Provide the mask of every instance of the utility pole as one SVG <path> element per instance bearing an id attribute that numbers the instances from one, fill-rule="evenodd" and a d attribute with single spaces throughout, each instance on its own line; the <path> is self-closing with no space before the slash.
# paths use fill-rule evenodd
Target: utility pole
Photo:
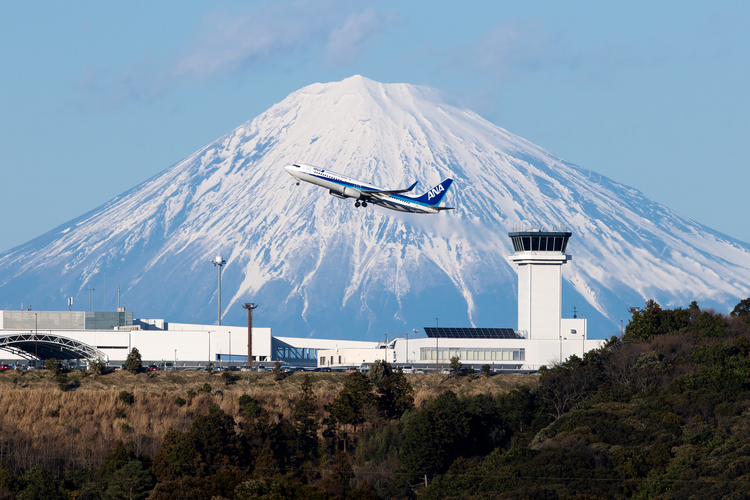
<path id="1" fill-rule="evenodd" d="M 221 270 L 222 266 L 226 264 L 226 262 L 220 255 L 216 255 L 216 260 L 212 260 L 211 263 L 216 267 L 218 267 L 218 321 L 217 325 L 220 326 L 221 324 Z"/>
<path id="2" fill-rule="evenodd" d="M 248 360 L 248 364 L 250 368 L 250 371 L 252 371 L 253 364 L 252 359 L 252 320 L 253 310 L 257 308 L 259 304 L 251 303 L 245 303 L 241 306 L 248 311 L 248 342 L 247 346 Z"/>

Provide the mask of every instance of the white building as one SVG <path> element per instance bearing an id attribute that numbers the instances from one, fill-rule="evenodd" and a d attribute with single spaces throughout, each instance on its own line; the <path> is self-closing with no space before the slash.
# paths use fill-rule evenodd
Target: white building
<path id="1" fill-rule="evenodd" d="M 138 349 L 145 363 L 175 364 L 179 366 L 228 365 L 246 365 L 252 341 L 252 362 L 269 365 L 275 361 L 297 366 L 357 367 L 371 364 L 379 359 L 392 363 L 430 370 L 446 367 L 454 356 L 464 364 L 478 369 L 486 364 L 498 370 L 517 371 L 533 371 L 544 365 L 550 365 L 600 346 L 602 341 L 588 339 L 586 319 L 562 317 L 562 266 L 573 258 L 566 251 L 571 232 L 528 230 L 509 233 L 515 252 L 507 258 L 518 266 L 518 328 L 423 328 L 425 336 L 418 338 L 398 335 L 389 343 L 273 336 L 270 328 L 253 328 L 250 340 L 247 327 L 169 323 L 161 319 L 133 319 L 133 312 L 121 310 L 115 312 L 49 311 L 0 311 L 0 348 L 16 359 L 104 359 L 113 364 L 123 363 L 133 347 Z"/>
<path id="2" fill-rule="evenodd" d="M 508 371 L 531 371 L 563 361 L 572 355 L 582 356 L 587 351 L 600 347 L 602 341 L 589 339 L 586 318 L 562 318 L 562 266 L 573 258 L 566 251 L 571 233 L 566 231 L 542 231 L 537 228 L 509 233 L 515 252 L 507 258 L 518 267 L 518 330 L 498 328 L 423 328 L 427 337 L 408 339 L 407 335 L 372 349 L 350 349 L 324 350 L 319 353 L 319 364 L 327 366 L 355 366 L 370 364 L 379 359 L 402 365 L 431 370 L 447 367 L 451 358 L 457 357 L 464 366 L 471 366 L 477 369 L 488 364 L 492 369 Z"/>

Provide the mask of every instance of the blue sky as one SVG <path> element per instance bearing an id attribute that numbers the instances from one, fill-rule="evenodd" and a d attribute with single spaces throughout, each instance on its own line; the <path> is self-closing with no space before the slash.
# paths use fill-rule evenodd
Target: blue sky
<path id="1" fill-rule="evenodd" d="M 0 252 L 16 246 L 94 208 L 170 166 L 304 86 L 360 74 L 381 82 L 402 82 L 432 86 L 496 124 L 572 162 L 644 191 L 649 197 L 697 221 L 750 243 L 748 136 L 750 132 L 750 5 L 745 2 L 569 2 L 303 1 L 264 2 L 2 2 L 0 14 Z"/>

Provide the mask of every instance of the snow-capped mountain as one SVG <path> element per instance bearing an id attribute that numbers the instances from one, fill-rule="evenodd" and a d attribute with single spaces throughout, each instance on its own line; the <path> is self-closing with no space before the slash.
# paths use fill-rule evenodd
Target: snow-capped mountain
<path id="1" fill-rule="evenodd" d="M 276 335 L 376 339 L 433 325 L 438 317 L 442 326 L 483 326 L 516 327 L 516 272 L 506 260 L 512 249 L 507 232 L 518 226 L 567 227 L 573 232 L 569 248 L 575 259 L 564 267 L 563 311 L 589 318 L 589 334 L 601 338 L 619 331 L 619 319 L 627 319 L 626 306 L 640 305 L 649 297 L 667 306 L 686 306 L 691 300 L 725 311 L 750 294 L 750 246 L 694 222 L 644 197 L 639 191 L 572 164 L 468 111 L 449 105 L 432 89 L 403 84 L 381 84 L 356 75 L 341 82 L 311 85 L 295 92 L 267 111 L 152 178 L 98 208 L 34 240 L 0 255 L 0 308 L 17 310 L 23 302 L 37 309 L 63 309 L 72 295 L 75 308 L 87 310 L 93 292 L 97 309 L 115 309 L 118 283 L 124 305 L 138 317 L 213 324 L 217 316 L 217 270 L 209 261 L 218 253 L 228 260 L 222 275 L 222 324 L 244 324 L 243 302 L 258 302 L 255 324 L 272 327 Z M 457 209 L 435 215 L 403 214 L 375 207 L 355 208 L 353 200 L 331 198 L 323 188 L 296 184 L 282 167 L 293 162 L 313 164 L 393 190 L 420 181 L 414 193 L 421 193 L 447 176 L 456 180 L 444 203 Z"/>

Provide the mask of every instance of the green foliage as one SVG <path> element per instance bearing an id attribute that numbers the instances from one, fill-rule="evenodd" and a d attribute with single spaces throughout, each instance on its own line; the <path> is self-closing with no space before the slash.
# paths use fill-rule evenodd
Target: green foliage
<path id="1" fill-rule="evenodd" d="M 248 416 L 255 417 L 259 416 L 261 411 L 260 403 L 249 395 L 243 394 L 239 399 L 239 404 L 240 406 Z"/>
<path id="2" fill-rule="evenodd" d="M 134 402 L 134 395 L 131 393 L 125 390 L 119 392 L 118 396 L 118 400 L 122 403 L 126 405 L 132 405 Z"/>
<path id="3" fill-rule="evenodd" d="M 36 465 L 19 480 L 22 487 L 15 498 L 19 500 L 36 500 L 40 499 L 49 500 L 67 500 L 68 498 L 62 487 L 61 482 L 47 470 L 37 466 Z"/>
<path id="4" fill-rule="evenodd" d="M 215 405 L 211 405 L 207 414 L 199 417 L 194 421 L 191 430 L 183 434 L 170 430 L 165 437 L 159 451 L 155 457 L 154 472 L 159 480 L 171 480 L 183 475 L 191 475 L 201 477 L 209 476 L 216 468 L 236 466 L 236 457 L 242 455 L 242 445 L 235 431 L 235 423 L 233 418 L 225 413 Z"/>
<path id="5" fill-rule="evenodd" d="M 282 369 L 281 364 L 279 361 L 275 361 L 274 364 L 272 371 L 274 375 L 274 380 L 276 381 L 280 381 L 284 379 L 284 373 Z"/>
<path id="6" fill-rule="evenodd" d="M 484 364 L 486 365 L 482 365 L 481 370 L 481 374 L 486 377 L 490 377 L 491 375 L 491 369 L 489 364 Z"/>
<path id="7" fill-rule="evenodd" d="M 738 317 L 742 319 L 746 322 L 750 323 L 750 297 L 742 300 L 735 306 L 733 310 L 730 314 L 733 317 Z"/>
<path id="8" fill-rule="evenodd" d="M 377 405 L 380 411 L 384 414 L 386 418 L 393 419 L 399 418 L 407 411 L 414 407 L 414 390 L 404 374 L 402 369 L 399 367 L 396 372 L 391 372 L 382 379 L 378 388 Z"/>
<path id="9" fill-rule="evenodd" d="M 175 404 L 179 407 L 185 406 L 184 405 L 188 402 L 183 398 L 178 396 L 175 400 Z"/>
<path id="10" fill-rule="evenodd" d="M 450 464 L 460 455 L 468 456 L 488 452 L 503 441 L 505 433 L 494 399 L 488 396 L 479 396 L 461 400 L 452 391 L 447 391 L 431 402 L 423 409 L 410 416 L 406 425 L 403 445 L 399 457 L 399 462 L 412 478 L 422 474 L 437 474 L 445 472 Z"/>
<path id="11" fill-rule="evenodd" d="M 214 369 L 214 363 L 210 362 L 206 364 L 205 369 L 208 373 L 213 373 Z"/>
<path id="12" fill-rule="evenodd" d="M 226 386 L 232 385 L 235 384 L 235 383 L 238 378 L 230 372 L 229 371 L 226 371 L 222 372 L 222 378 Z"/>
<path id="13" fill-rule="evenodd" d="M 369 373 L 369 377 L 372 382 L 376 387 L 380 386 L 381 382 L 387 377 L 393 374 L 391 364 L 383 360 L 376 360 L 372 365 Z"/>
<path id="14" fill-rule="evenodd" d="M 344 426 L 349 425 L 357 426 L 365 422 L 365 409 L 369 406 L 374 406 L 376 402 L 376 398 L 372 391 L 373 385 L 369 378 L 360 372 L 353 372 L 348 375 L 343 387 L 337 396 L 325 409 L 330 414 L 330 422 Z"/>
<path id="15" fill-rule="evenodd" d="M 319 417 L 317 405 L 312 388 L 312 382 L 309 374 L 305 374 L 303 380 L 301 397 L 295 404 L 293 417 L 295 422 L 297 434 L 297 441 L 296 450 L 302 460 L 307 458 L 312 459 L 317 458 L 318 446 L 318 441 L 317 432 L 319 427 L 318 423 Z"/>
<path id="16" fill-rule="evenodd" d="M 108 371 L 107 363 L 100 359 L 98 359 L 91 362 L 90 367 L 91 371 L 96 375 L 105 375 Z"/>
<path id="17" fill-rule="evenodd" d="M 125 360 L 125 369 L 132 373 L 137 373 L 143 370 L 142 362 L 142 358 L 140 353 L 137 348 L 133 347 Z"/>
<path id="18" fill-rule="evenodd" d="M 207 382 L 203 384 L 203 386 L 197 391 L 200 393 L 211 394 L 212 390 L 212 386 L 208 383 Z"/>
<path id="19" fill-rule="evenodd" d="M 141 462 L 137 460 L 132 460 L 116 470 L 109 479 L 107 488 L 104 492 L 104 499 L 121 499 L 138 500 L 147 498 L 155 483 L 155 478 L 149 469 Z"/>
<path id="20" fill-rule="evenodd" d="M 462 364 L 459 359 L 459 358 L 454 356 L 450 360 L 450 364 L 449 366 L 451 371 L 454 375 L 458 376 L 462 374 Z"/>

